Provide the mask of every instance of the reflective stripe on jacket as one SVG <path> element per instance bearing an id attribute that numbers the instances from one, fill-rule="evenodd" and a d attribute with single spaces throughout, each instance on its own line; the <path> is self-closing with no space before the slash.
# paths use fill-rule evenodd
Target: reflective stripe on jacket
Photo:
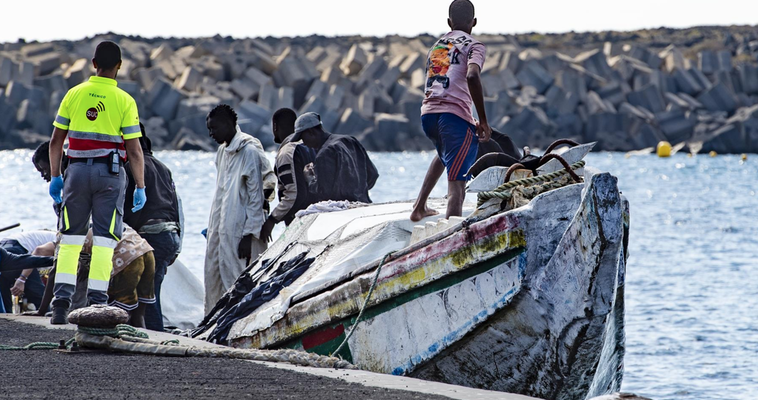
<path id="1" fill-rule="evenodd" d="M 68 132 L 69 146 L 67 155 L 72 158 L 89 158 L 106 156 L 117 149 L 122 158 L 126 158 L 124 140 L 139 138 L 141 134 L 139 123 L 139 117 L 136 103 L 132 97 L 117 86 L 117 82 L 113 79 L 103 77 L 93 76 L 87 81 L 76 86 L 68 91 L 61 103 L 53 125 Z"/>

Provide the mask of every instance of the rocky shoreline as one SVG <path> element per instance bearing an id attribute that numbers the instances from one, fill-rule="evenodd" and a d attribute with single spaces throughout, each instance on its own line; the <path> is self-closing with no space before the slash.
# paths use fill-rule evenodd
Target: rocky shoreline
<path id="1" fill-rule="evenodd" d="M 118 84 L 138 101 L 140 115 L 157 149 L 215 150 L 205 127 L 205 115 L 216 103 L 230 103 L 239 113 L 243 130 L 259 138 L 268 149 L 274 147 L 270 124 L 271 113 L 280 107 L 319 112 L 328 131 L 357 136 L 370 151 L 411 151 L 432 149 L 421 129 L 419 111 L 423 93 L 425 55 L 435 38 L 426 34 L 416 37 L 319 37 L 234 39 L 229 37 L 148 39 L 109 33 L 78 41 L 0 43 L 0 149 L 31 148 L 49 137 L 57 106 L 68 89 L 93 75 L 89 61 L 99 40 L 112 39 L 121 45 L 124 59 Z M 483 72 L 487 112 L 491 126 L 512 136 L 518 144 L 542 148 L 557 138 L 568 137 L 581 141 L 598 141 L 598 150 L 627 151 L 653 147 L 661 140 L 684 145 L 691 152 L 745 153 L 758 151 L 758 25 L 593 33 L 480 35 L 489 50 Z"/>

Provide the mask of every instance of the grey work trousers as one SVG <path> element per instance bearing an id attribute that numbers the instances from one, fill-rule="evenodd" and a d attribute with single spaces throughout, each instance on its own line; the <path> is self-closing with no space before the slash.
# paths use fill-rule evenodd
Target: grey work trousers
<path id="1" fill-rule="evenodd" d="M 91 304 L 106 304 L 108 299 L 107 293 L 112 267 L 113 250 L 123 234 L 123 224 L 122 220 L 127 177 L 124 169 L 120 168 L 119 175 L 109 173 L 107 164 L 94 162 L 90 159 L 86 162 L 72 162 L 66 170 L 64 180 L 63 201 L 59 221 L 59 229 L 62 235 L 58 255 L 56 281 L 54 290 L 55 298 L 53 305 L 69 308 L 76 285 L 76 278 L 79 256 L 87 234 L 91 217 L 93 230 L 92 255 L 89 275 L 87 296 Z"/>

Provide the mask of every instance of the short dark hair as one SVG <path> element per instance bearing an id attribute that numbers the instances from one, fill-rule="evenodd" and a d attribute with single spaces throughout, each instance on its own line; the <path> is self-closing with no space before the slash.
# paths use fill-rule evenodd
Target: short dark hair
<path id="1" fill-rule="evenodd" d="M 35 165 L 39 163 L 38 162 L 43 160 L 49 163 L 49 145 L 50 141 L 45 141 L 38 146 L 35 150 L 32 156 L 32 161 Z"/>
<path id="2" fill-rule="evenodd" d="M 449 17 L 452 22 L 454 26 L 462 25 L 466 25 L 470 23 L 475 17 L 475 11 L 473 3 L 469 0 L 453 0 L 450 5 L 449 10 Z"/>
<path id="3" fill-rule="evenodd" d="M 297 115 L 295 111 L 289 108 L 280 108 L 273 114 L 272 121 L 275 122 L 282 127 L 285 131 L 290 132 L 294 132 L 294 125 L 297 118 Z"/>
<path id="4" fill-rule="evenodd" d="M 208 114 L 207 118 L 211 118 L 220 117 L 228 119 L 234 125 L 236 125 L 238 117 L 236 113 L 230 105 L 224 104 L 220 104 L 212 109 Z"/>
<path id="5" fill-rule="evenodd" d="M 103 41 L 97 45 L 95 52 L 94 59 L 97 64 L 98 68 L 105 70 L 112 70 L 121 60 L 121 51 L 119 46 L 115 42 L 109 41 Z"/>
<path id="6" fill-rule="evenodd" d="M 145 127 L 141 121 L 139 124 L 142 135 L 139 139 L 139 141 L 144 153 L 145 152 L 151 153 L 152 146 L 151 141 L 147 135 Z"/>

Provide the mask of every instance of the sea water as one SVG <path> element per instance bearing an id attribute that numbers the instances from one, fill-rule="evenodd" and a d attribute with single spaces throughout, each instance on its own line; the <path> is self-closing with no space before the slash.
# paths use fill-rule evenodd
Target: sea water
<path id="1" fill-rule="evenodd" d="M 752 155 L 743 163 L 737 155 L 688 157 L 680 153 L 664 160 L 651 155 L 627 157 L 619 153 L 592 153 L 587 158 L 588 164 L 617 175 L 622 192 L 630 202 L 631 212 L 630 254 L 626 282 L 626 345 L 623 390 L 658 399 L 752 399 L 758 396 L 758 208 L 758 155 Z M 214 153 L 176 152 L 159 152 L 155 155 L 172 169 L 178 192 L 183 200 L 186 223 L 183 251 L 179 258 L 202 280 L 205 244 L 201 231 L 206 227 L 215 181 Z M 28 150 L 0 151 L 0 227 L 20 222 L 22 229 L 55 228 L 55 219 L 47 185 L 33 168 Z M 376 203 L 415 198 L 433 153 L 371 153 L 381 176 L 370 195 Z M 446 193 L 444 177 L 431 195 L 442 196 Z M 274 238 L 282 230 L 278 225 Z M 18 232 L 19 228 L 1 234 Z"/>

